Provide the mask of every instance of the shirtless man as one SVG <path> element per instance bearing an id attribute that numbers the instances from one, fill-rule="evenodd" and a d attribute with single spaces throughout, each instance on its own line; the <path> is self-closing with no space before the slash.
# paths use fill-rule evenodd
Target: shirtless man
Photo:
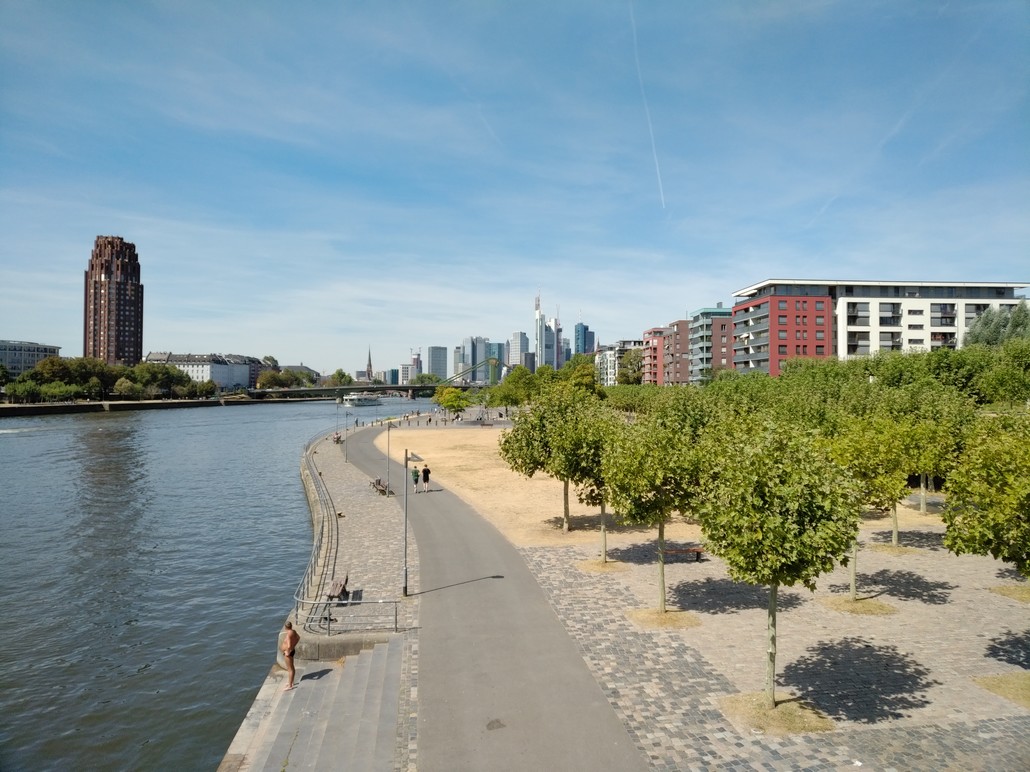
<path id="1" fill-rule="evenodd" d="M 294 686 L 295 671 L 294 658 L 296 647 L 299 642 L 300 638 L 299 634 L 294 630 L 291 622 L 286 622 L 285 627 L 286 632 L 283 639 L 282 648 L 287 667 L 288 677 L 288 683 L 284 691 L 293 690 Z"/>

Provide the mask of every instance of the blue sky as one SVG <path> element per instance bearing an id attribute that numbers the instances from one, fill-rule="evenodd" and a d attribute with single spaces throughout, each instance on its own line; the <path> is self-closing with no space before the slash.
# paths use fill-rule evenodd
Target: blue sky
<path id="1" fill-rule="evenodd" d="M 407 362 L 411 349 L 455 345 L 472 334 L 500 341 L 532 326 L 534 296 L 570 333 L 577 320 L 587 323 L 605 344 L 721 301 L 730 305 L 733 291 L 770 277 L 1030 282 L 1030 4 L 1026 0 L 702 2 L 698 1 L 259 2 L 1 0 L 0 13 L 0 337 L 61 345 L 65 356 L 81 356 L 83 273 L 96 235 L 120 235 L 138 246 L 145 289 L 144 350 L 265 354 L 325 371 L 363 368 L 369 347 L 377 370 Z"/>

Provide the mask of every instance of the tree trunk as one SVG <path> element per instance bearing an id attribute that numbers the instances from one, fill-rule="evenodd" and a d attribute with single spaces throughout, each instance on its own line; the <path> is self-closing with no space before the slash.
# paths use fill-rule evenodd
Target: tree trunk
<path id="1" fill-rule="evenodd" d="M 569 482 L 567 479 L 563 481 L 563 532 L 568 533 L 570 529 L 570 517 L 569 494 Z"/>
<path id="2" fill-rule="evenodd" d="M 923 473 L 920 473 L 920 513 L 925 515 L 926 511 L 927 480 L 927 475 Z"/>
<path id="3" fill-rule="evenodd" d="M 857 538 L 852 547 L 852 556 L 850 574 L 850 580 L 851 584 L 850 589 L 850 597 L 853 602 L 857 600 L 857 565 L 858 545 Z"/>
<path id="4" fill-rule="evenodd" d="M 776 628 L 776 616 L 778 584 L 770 584 L 768 611 L 768 654 L 766 683 L 767 701 L 767 707 L 773 710 L 776 706 L 775 694 Z"/>
<path id="5" fill-rule="evenodd" d="M 607 563 L 606 531 L 606 520 L 605 503 L 602 498 L 600 505 L 601 527 L 601 559 L 602 563 Z"/>
<path id="6" fill-rule="evenodd" d="M 665 571 L 664 552 L 665 548 L 664 527 L 664 521 L 659 521 L 658 526 L 658 562 L 659 584 L 659 613 L 665 614 L 666 610 L 666 602 Z"/>
<path id="7" fill-rule="evenodd" d="M 892 507 L 892 545 L 896 547 L 899 542 L 899 531 L 896 501 Z"/>

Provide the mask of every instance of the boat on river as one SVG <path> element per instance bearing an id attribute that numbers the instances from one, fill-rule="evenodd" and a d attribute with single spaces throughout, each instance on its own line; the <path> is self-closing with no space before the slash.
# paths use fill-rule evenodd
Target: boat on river
<path id="1" fill-rule="evenodd" d="M 380 399 L 377 394 L 368 392 L 350 394 L 343 397 L 343 404 L 350 407 L 365 406 L 371 406 L 380 404 Z"/>

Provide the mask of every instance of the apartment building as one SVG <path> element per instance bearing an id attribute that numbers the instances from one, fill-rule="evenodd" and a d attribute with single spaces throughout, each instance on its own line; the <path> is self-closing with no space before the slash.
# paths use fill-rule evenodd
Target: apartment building
<path id="1" fill-rule="evenodd" d="M 4 340 L 0 342 L 0 362 L 6 369 L 11 380 L 35 368 L 36 364 L 44 359 L 60 356 L 60 347 L 51 345 L 29 342 Z"/>
<path id="2" fill-rule="evenodd" d="M 907 282 L 770 279 L 734 292 L 738 300 L 732 309 L 733 337 L 733 364 L 738 370 L 766 372 L 777 376 L 786 360 L 797 357 L 843 358 L 873 354 L 879 351 L 911 351 L 961 347 L 967 330 L 985 309 L 1015 306 L 1021 298 L 1015 291 L 1030 286 L 1026 283 L 977 282 Z"/>
<path id="3" fill-rule="evenodd" d="M 720 369 L 731 369 L 733 365 L 733 338 L 732 311 L 720 302 L 713 308 L 701 308 L 692 313 L 687 323 L 689 328 L 689 346 L 686 356 L 688 367 L 685 382 L 697 384 L 707 381 Z"/>
<path id="4" fill-rule="evenodd" d="M 641 384 L 663 385 L 665 373 L 664 363 L 665 357 L 665 339 L 671 332 L 669 327 L 655 327 L 643 332 L 642 337 L 641 372 L 642 376 Z"/>

